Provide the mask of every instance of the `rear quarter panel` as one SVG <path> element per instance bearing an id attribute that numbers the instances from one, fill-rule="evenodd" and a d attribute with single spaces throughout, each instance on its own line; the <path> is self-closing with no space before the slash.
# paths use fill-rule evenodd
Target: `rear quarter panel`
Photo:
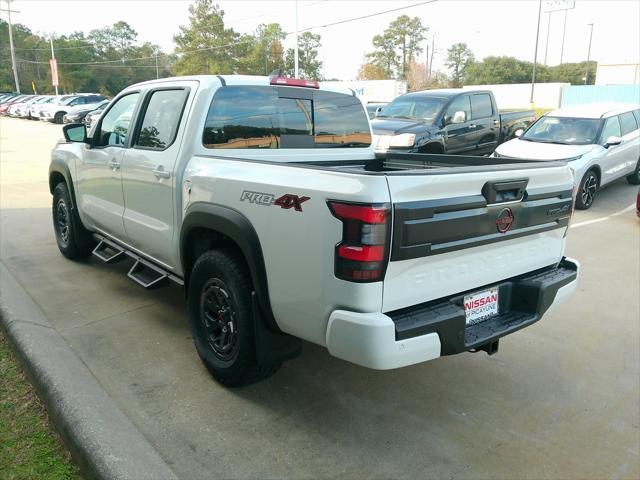
<path id="1" fill-rule="evenodd" d="M 349 174 L 276 164 L 197 155 L 189 162 L 183 178 L 191 182 L 191 193 L 183 192 L 182 213 L 195 201 L 222 205 L 238 211 L 250 221 L 259 237 L 265 263 L 270 301 L 275 319 L 282 331 L 324 346 L 329 315 L 334 309 L 342 308 L 358 312 L 379 312 L 382 306 L 382 283 L 358 284 L 339 280 L 334 275 L 334 260 L 335 248 L 342 236 L 342 223 L 332 216 L 327 205 L 328 200 L 383 203 L 390 201 L 385 176 Z M 301 205 L 302 211 L 282 208 L 272 203 L 266 205 L 243 198 L 243 192 L 254 192 L 272 200 L 286 194 L 308 197 Z"/>

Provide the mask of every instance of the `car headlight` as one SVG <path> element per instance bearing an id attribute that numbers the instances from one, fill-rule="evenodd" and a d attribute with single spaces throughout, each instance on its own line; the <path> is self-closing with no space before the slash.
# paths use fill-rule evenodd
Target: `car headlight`
<path id="1" fill-rule="evenodd" d="M 390 138 L 389 147 L 410 147 L 414 145 L 415 139 L 415 134 L 405 133 L 403 134 L 395 135 Z"/>

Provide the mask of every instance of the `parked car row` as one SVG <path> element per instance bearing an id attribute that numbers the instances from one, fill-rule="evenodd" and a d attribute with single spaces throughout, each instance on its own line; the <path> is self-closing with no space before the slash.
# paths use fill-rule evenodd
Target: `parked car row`
<path id="1" fill-rule="evenodd" d="M 27 95 L 5 94 L 0 96 L 0 115 L 36 120 L 40 120 L 55 123 L 77 123 L 82 122 L 87 114 L 96 110 L 108 103 L 108 99 L 101 95 L 89 93 L 79 93 L 81 94 L 59 95 Z"/>

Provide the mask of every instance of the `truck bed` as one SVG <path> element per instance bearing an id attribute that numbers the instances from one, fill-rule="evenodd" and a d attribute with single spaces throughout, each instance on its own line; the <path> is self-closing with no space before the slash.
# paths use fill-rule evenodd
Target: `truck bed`
<path id="1" fill-rule="evenodd" d="M 545 161 L 529 159 L 508 159 L 482 156 L 469 156 L 438 154 L 404 153 L 389 153 L 386 157 L 363 161 L 345 162 L 307 162 L 296 166 L 310 166 L 314 168 L 323 168 L 358 173 L 391 175 L 398 174 L 404 175 L 411 174 L 418 174 L 423 175 L 431 173 L 462 173 L 484 171 L 517 170 L 535 168 L 551 168 L 563 165 L 564 161 Z"/>

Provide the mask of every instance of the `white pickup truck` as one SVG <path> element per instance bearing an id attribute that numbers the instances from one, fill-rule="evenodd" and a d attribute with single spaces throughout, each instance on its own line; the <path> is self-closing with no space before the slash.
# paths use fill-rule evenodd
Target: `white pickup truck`
<path id="1" fill-rule="evenodd" d="M 69 124 L 63 128 L 65 138 L 53 150 L 49 176 L 55 235 L 61 253 L 71 259 L 94 255 L 105 262 L 132 260 L 129 278 L 149 289 L 170 280 L 185 286 L 190 324 L 198 354 L 214 377 L 223 384 L 236 387 L 267 377 L 284 361 L 299 355 L 302 339 L 326 347 L 331 355 L 373 369 L 391 369 L 466 351 L 496 352 L 499 338 L 536 322 L 552 305 L 577 287 L 578 263 L 562 255 L 573 206 L 573 175 L 566 163 L 423 154 L 396 154 L 377 160 L 371 145 L 371 128 L 364 107 L 351 91 L 323 87 L 315 82 L 278 77 L 196 76 L 153 81 L 130 86 L 116 97 L 87 135 L 84 125 Z"/>

